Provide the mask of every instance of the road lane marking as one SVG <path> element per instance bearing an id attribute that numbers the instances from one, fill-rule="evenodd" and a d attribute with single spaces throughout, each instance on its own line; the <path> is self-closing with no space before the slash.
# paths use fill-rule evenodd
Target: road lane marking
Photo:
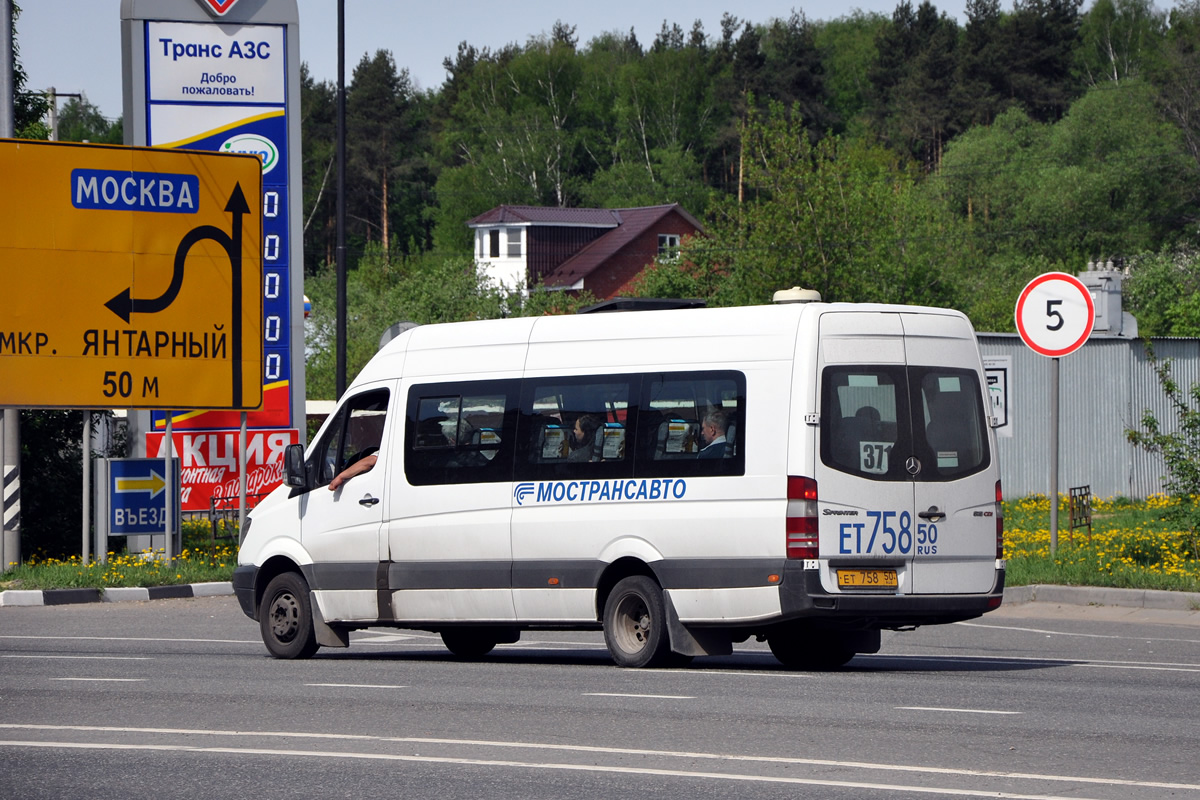
<path id="1" fill-rule="evenodd" d="M 583 693 L 583 696 L 610 697 L 634 698 L 657 699 L 697 699 L 693 696 L 650 694 L 616 693 L 594 692 Z"/>
<path id="2" fill-rule="evenodd" d="M 18 741 L 0 740 L 0 746 L 57 749 L 178 752 L 244 756 L 276 756 L 288 758 L 331 758 L 467 766 L 504 767 L 521 769 L 650 776 L 668 778 L 705 779 L 739 782 L 810 786 L 965 797 L 1002 798 L 1009 800 L 1099 800 L 1078 795 L 1065 796 L 1015 793 L 968 789 L 777 776 L 664 769 L 630 766 L 518 761 L 316 750 L 306 751 L 258 748 L 208 747 L 137 744 Z"/>
<path id="3" fill-rule="evenodd" d="M 95 682 L 142 682 L 149 679 L 143 678 L 104 678 L 82 677 L 57 677 L 49 680 L 58 681 Z"/>
<path id="4" fill-rule="evenodd" d="M 69 636 L 21 635 L 0 635 L 0 639 L 46 640 L 61 641 L 94 641 L 117 642 L 164 642 L 187 643 L 220 643 L 243 644 L 261 644 L 261 639 L 246 640 L 213 639 L 191 638 L 134 637 Z"/>
<path id="5" fill-rule="evenodd" d="M 959 708 L 937 707 L 899 706 L 894 709 L 899 710 L 930 711 L 982 714 L 1001 715 L 1019 715 L 1025 713 L 1018 711 L 992 710 Z"/>
<path id="6" fill-rule="evenodd" d="M 1129 636 L 1110 634 L 1099 634 L 1076 632 L 1068 632 L 1045 629 L 1031 628 L 1016 626 L 1009 626 L 972 622 L 960 622 L 954 623 L 961 626 L 1042 634 L 1073 637 L 1105 639 L 1124 639 L 1149 642 L 1168 642 L 1198 644 L 1200 640 L 1192 639 L 1164 638 Z"/>
<path id="7" fill-rule="evenodd" d="M 306 683 L 305 686 L 312 687 L 358 688 L 387 689 L 398 689 L 409 688 L 405 685 L 392 685 L 370 684 L 335 683 Z"/>
<path id="8" fill-rule="evenodd" d="M 1200 672 L 1200 668 L 1176 666 L 1161 666 L 1157 665 L 1151 666 L 1131 664 L 1107 663 L 1080 663 L 1072 665 L 1079 667 L 1105 669 L 1118 669 L 1135 670 L 1156 671 L 1189 672 L 1193 673 Z"/>
<path id="9" fill-rule="evenodd" d="M 995 777 L 1009 779 L 1067 782 L 1144 788 L 1200 791 L 1200 784 L 1143 781 L 1107 777 L 1062 775 L 910 765 L 808 758 L 659 750 L 551 743 L 521 742 L 423 737 L 387 737 L 374 735 L 273 731 L 251 731 L 195 729 L 0 723 L 0 730 L 20 730 L 119 733 L 228 737 L 259 737 L 421 744 L 557 751 L 581 753 L 644 756 L 684 759 L 850 768 L 869 770 L 969 777 Z"/>
<path id="10" fill-rule="evenodd" d="M 95 660 L 153 660 L 153 657 L 141 656 L 103 656 L 81 655 L 61 655 L 39 654 L 0 654 L 0 658 L 52 659 Z"/>

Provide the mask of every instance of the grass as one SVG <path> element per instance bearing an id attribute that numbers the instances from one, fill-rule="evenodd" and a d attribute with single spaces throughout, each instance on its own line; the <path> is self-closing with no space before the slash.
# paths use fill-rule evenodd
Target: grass
<path id="1" fill-rule="evenodd" d="M 1142 502 L 1120 498 L 1092 501 L 1093 523 L 1090 539 L 1086 528 L 1070 531 L 1066 498 L 1060 498 L 1058 543 L 1054 557 L 1050 556 L 1049 501 L 1045 496 L 1036 495 L 1005 504 L 1005 556 L 1008 562 L 1007 585 L 1049 584 L 1168 590 L 1200 592 L 1200 538 L 1195 531 L 1182 530 L 1168 518 L 1170 510 L 1178 502 L 1157 494 Z"/>
<path id="2" fill-rule="evenodd" d="M 1005 503 L 1005 556 L 1008 562 L 1007 586 L 1050 584 L 1155 589 L 1200 592 L 1200 537 L 1171 523 L 1167 517 L 1175 502 L 1161 495 L 1140 502 L 1117 498 L 1093 501 L 1093 528 L 1090 540 L 1086 528 L 1070 531 L 1065 497 L 1060 498 L 1058 547 L 1053 559 L 1049 552 L 1049 502 L 1045 496 L 1036 495 Z M 237 561 L 234 539 L 214 540 L 208 522 L 184 522 L 184 549 L 171 565 L 159 554 L 110 553 L 106 564 L 81 565 L 78 555 L 69 559 L 37 558 L 0 575 L 0 589 L 94 588 L 167 585 L 230 580 Z"/>
<path id="3" fill-rule="evenodd" d="M 65 560 L 36 557 L 0 575 L 0 591 L 8 589 L 37 590 L 71 588 L 139 587 L 197 583 L 230 580 L 237 561 L 236 539 L 213 540 L 209 523 L 185 521 L 183 525 L 183 548 L 172 564 L 165 561 L 163 551 L 137 553 L 109 552 L 105 564 L 95 561 L 83 566 L 78 555 Z"/>

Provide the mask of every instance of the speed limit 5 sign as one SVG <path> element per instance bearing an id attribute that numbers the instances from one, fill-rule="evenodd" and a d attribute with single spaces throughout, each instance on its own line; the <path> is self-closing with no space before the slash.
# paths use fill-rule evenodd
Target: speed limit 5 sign
<path id="1" fill-rule="evenodd" d="M 1035 352 L 1048 357 L 1058 357 L 1068 355 L 1080 347 L 1088 339 L 1095 321 L 1095 308 L 1090 292 L 1078 278 L 1067 273 L 1051 272 L 1036 277 L 1025 286 L 1017 301 L 1015 309 L 1015 323 L 1022 340 Z"/>

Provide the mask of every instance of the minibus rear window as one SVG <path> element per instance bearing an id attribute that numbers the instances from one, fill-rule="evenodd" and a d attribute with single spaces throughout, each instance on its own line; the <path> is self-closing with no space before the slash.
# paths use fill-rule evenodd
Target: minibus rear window
<path id="1" fill-rule="evenodd" d="M 901 454 L 911 451 L 911 437 L 907 414 L 905 371 L 903 367 L 883 366 L 828 367 L 824 372 L 821 438 L 822 459 L 826 464 L 839 470 L 874 480 L 909 480 Z"/>
<path id="2" fill-rule="evenodd" d="M 872 366 L 858 365 L 825 368 L 822 379 L 821 460 L 834 469 L 871 480 L 906 480 L 929 481 L 951 480 L 978 472 L 989 465 L 988 441 L 979 382 L 975 371 L 935 367 Z"/>

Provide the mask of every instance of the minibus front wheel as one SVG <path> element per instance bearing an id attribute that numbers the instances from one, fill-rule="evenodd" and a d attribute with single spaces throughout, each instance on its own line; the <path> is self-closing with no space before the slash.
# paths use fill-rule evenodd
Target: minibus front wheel
<path id="1" fill-rule="evenodd" d="M 662 590 L 653 580 L 645 576 L 635 575 L 619 581 L 609 595 L 605 604 L 603 628 L 607 647 L 616 665 L 624 667 L 651 667 L 665 665 L 671 657 L 670 642 Z"/>
<path id="2" fill-rule="evenodd" d="M 315 634 L 308 586 L 303 577 L 294 572 L 285 572 L 278 575 L 269 582 L 264 593 L 259 616 L 261 634 L 266 647 L 274 657 L 284 659 L 302 659 L 311 657 L 319 648 Z"/>

